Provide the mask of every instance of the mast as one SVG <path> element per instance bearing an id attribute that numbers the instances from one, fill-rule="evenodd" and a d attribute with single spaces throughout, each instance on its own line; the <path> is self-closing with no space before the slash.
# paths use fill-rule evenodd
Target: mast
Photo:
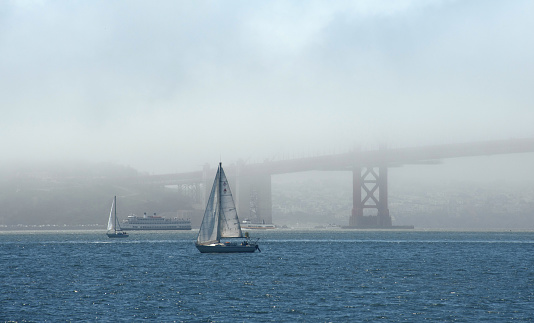
<path id="1" fill-rule="evenodd" d="M 221 182 L 222 182 L 221 178 L 222 166 L 222 162 L 220 162 L 219 165 L 218 174 L 219 174 L 218 178 L 217 189 L 217 217 L 218 217 L 217 224 L 217 239 L 220 243 L 221 235 L 221 220 L 220 222 L 222 209 L 221 196 Z"/>
<path id="2" fill-rule="evenodd" d="M 221 195 L 221 182 L 222 182 L 221 178 L 222 166 L 222 162 L 219 162 L 219 168 L 217 171 L 218 176 L 217 177 L 217 213 L 216 211 L 217 217 L 217 242 L 221 242 L 221 214 L 222 210 Z"/>
<path id="3" fill-rule="evenodd" d="M 117 216 L 116 218 L 117 211 L 116 200 L 116 196 L 114 196 L 114 203 L 115 207 L 114 214 L 114 230 L 115 234 L 117 230 Z"/>

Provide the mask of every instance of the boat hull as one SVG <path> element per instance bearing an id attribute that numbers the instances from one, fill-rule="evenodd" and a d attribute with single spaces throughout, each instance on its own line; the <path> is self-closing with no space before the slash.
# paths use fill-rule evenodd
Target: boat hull
<path id="1" fill-rule="evenodd" d="M 249 244 L 245 245 L 239 244 L 215 244 L 207 245 L 195 244 L 198 250 L 202 253 L 252 253 L 259 249 L 256 244 Z"/>
<path id="2" fill-rule="evenodd" d="M 118 233 L 107 233 L 108 238 L 127 238 L 129 235 L 126 233 L 122 233 L 116 232 Z"/>

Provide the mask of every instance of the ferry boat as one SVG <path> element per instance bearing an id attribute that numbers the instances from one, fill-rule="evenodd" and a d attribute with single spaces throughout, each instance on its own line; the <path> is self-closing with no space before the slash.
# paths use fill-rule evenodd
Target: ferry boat
<path id="1" fill-rule="evenodd" d="M 252 222 L 251 220 L 247 219 L 246 219 L 241 222 L 241 228 L 244 229 L 274 229 L 277 227 L 273 224 L 266 224 L 264 220 L 262 220 L 262 223 Z"/>
<path id="2" fill-rule="evenodd" d="M 191 230 L 191 221 L 188 219 L 186 219 L 175 217 L 171 219 L 160 216 L 156 216 L 155 212 L 153 216 L 147 216 L 145 212 L 142 218 L 135 215 L 129 215 L 121 224 L 121 229 L 134 230 Z"/>

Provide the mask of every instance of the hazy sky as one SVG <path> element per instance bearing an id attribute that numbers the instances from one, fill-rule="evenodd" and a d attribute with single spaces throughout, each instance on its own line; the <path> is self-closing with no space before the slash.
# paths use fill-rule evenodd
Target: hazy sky
<path id="1" fill-rule="evenodd" d="M 372 147 L 378 141 L 387 141 L 390 146 L 408 146 L 534 136 L 534 2 L 529 0 L 497 1 L 379 0 L 355 1 L 31 1 L 0 1 L 0 126 L 2 161 L 63 159 L 113 162 L 155 173 L 197 170 L 206 162 L 262 161 L 267 158 L 347 151 L 356 144 Z"/>

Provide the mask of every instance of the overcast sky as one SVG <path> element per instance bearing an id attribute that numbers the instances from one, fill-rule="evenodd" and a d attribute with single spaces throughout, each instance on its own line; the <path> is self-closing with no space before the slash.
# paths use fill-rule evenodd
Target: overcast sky
<path id="1" fill-rule="evenodd" d="M 377 0 L 357 1 L 28 1 L 0 1 L 0 126 L 2 161 L 25 160 L 77 160 L 118 163 L 153 173 L 197 170 L 205 163 L 249 161 L 347 151 L 356 145 L 373 146 L 380 140 L 397 147 L 534 136 L 534 2 L 527 0 L 501 1 Z"/>

